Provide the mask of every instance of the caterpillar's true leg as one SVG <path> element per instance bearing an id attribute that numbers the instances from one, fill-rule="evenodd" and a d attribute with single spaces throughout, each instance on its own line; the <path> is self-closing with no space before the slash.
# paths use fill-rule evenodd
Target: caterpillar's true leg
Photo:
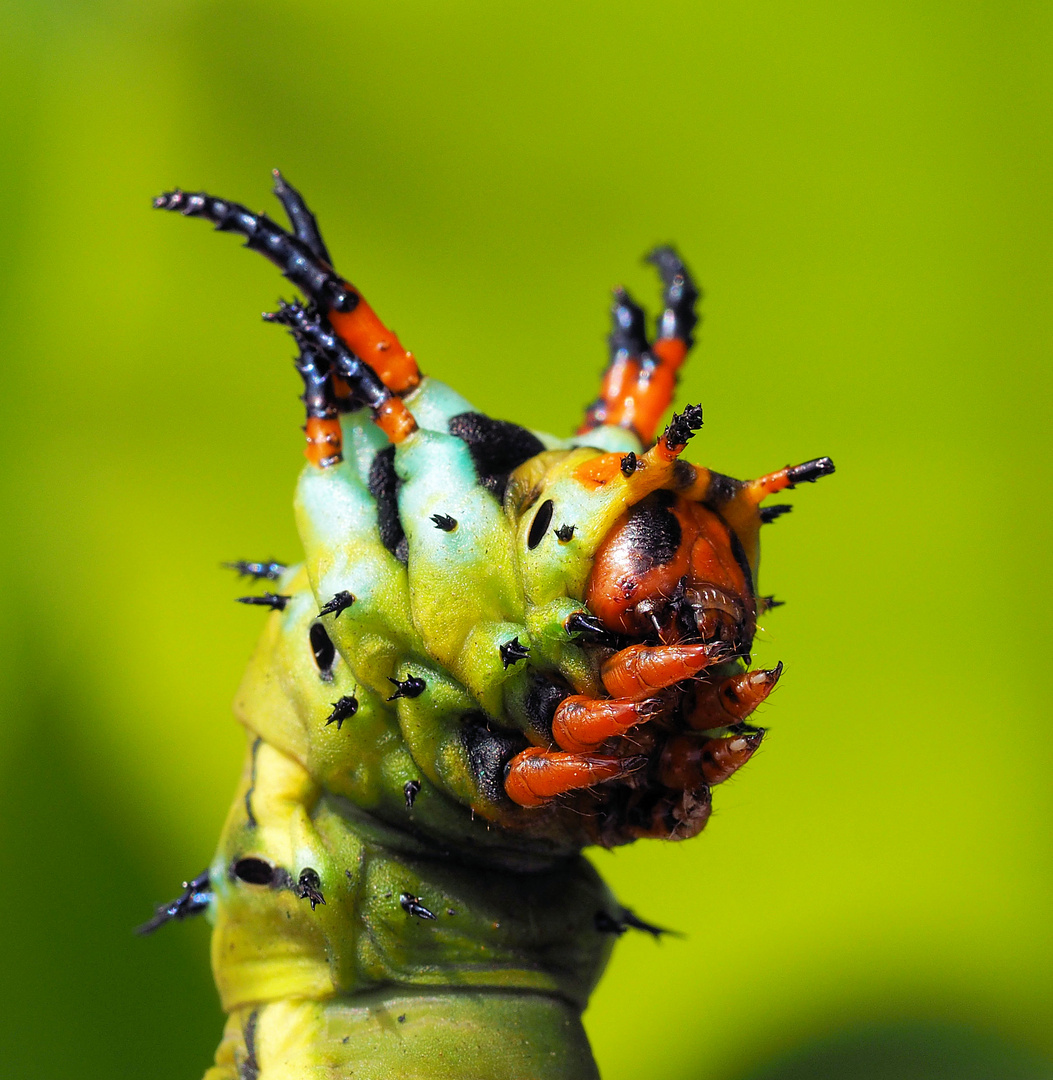
<path id="1" fill-rule="evenodd" d="M 309 311 L 300 304 L 281 302 L 279 312 L 265 314 L 266 319 L 289 327 L 297 341 L 323 353 L 337 374 L 350 386 L 353 393 L 372 409 L 375 421 L 392 443 L 399 443 L 417 428 L 416 422 L 403 403 L 380 378 L 372 366 L 350 351 L 342 339 L 332 332 L 317 315 Z"/>
<path id="2" fill-rule="evenodd" d="M 581 695 L 574 695 L 564 699 L 556 709 L 552 723 L 552 736 L 562 750 L 580 753 L 594 750 L 612 736 L 620 735 L 660 713 L 663 705 L 662 697 L 647 697 L 640 699 L 596 699 Z"/>
<path id="3" fill-rule="evenodd" d="M 505 790 L 513 801 L 524 807 L 534 807 L 568 791 L 588 787 L 627 774 L 639 765 L 639 760 L 632 758 L 621 758 L 604 755 L 567 753 L 531 747 L 513 757 L 506 772 Z"/>
<path id="4" fill-rule="evenodd" d="M 687 723 L 693 730 L 712 730 L 741 723 L 767 698 L 777 683 L 783 671 L 783 666 L 781 662 L 773 669 L 761 669 L 738 673 L 718 682 L 705 684 L 696 691 L 692 704 L 685 707 L 684 714 Z"/>
<path id="5" fill-rule="evenodd" d="M 236 232 L 246 238 L 246 246 L 261 253 L 272 262 L 318 306 L 347 346 L 370 365 L 389 389 L 400 394 L 412 389 L 420 382 L 420 372 L 413 357 L 401 346 L 396 335 L 385 326 L 355 287 L 341 277 L 314 248 L 322 243 L 315 227 L 313 237 L 308 219 L 313 219 L 299 195 L 282 180 L 280 196 L 294 222 L 298 235 L 294 236 L 263 214 L 256 214 L 242 205 L 204 193 L 188 193 L 178 190 L 163 193 L 153 200 L 154 207 L 210 220 L 218 230 Z"/>
<path id="6" fill-rule="evenodd" d="M 703 785 L 714 786 L 727 779 L 751 758 L 760 745 L 765 732 L 759 728 L 724 738 L 702 739 L 688 735 L 678 736 L 670 740 L 663 751 L 659 765 L 659 778 L 662 784 L 677 790 L 694 790 Z"/>
<path id="7" fill-rule="evenodd" d="M 729 659 L 728 646 L 722 640 L 707 644 L 655 646 L 633 645 L 616 653 L 605 662 L 601 670 L 601 677 L 605 688 L 613 697 L 624 698 L 656 691 L 690 678 L 708 666 Z"/>
<path id="8" fill-rule="evenodd" d="M 618 425 L 633 429 L 645 444 L 652 440 L 661 416 L 673 401 L 677 373 L 693 343 L 693 330 L 697 322 L 695 308 L 699 292 L 689 272 L 671 247 L 658 247 L 646 258 L 657 267 L 662 279 L 664 310 L 658 321 L 658 334 L 652 346 L 648 344 L 643 311 L 622 288 L 615 290 L 612 312 L 613 329 L 609 339 L 612 358 L 603 379 L 600 397 L 589 409 L 579 434 L 601 425 Z"/>

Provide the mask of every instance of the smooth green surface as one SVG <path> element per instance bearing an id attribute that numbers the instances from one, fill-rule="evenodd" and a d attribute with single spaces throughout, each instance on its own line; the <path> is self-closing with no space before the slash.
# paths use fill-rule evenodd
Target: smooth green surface
<path id="1" fill-rule="evenodd" d="M 230 602 L 247 590 L 216 567 L 228 557 L 297 557 L 291 499 L 300 460 L 298 388 L 286 339 L 256 316 L 289 288 L 263 260 L 200 224 L 149 212 L 148 197 L 167 186 L 205 187 L 272 212 L 267 170 L 279 164 L 317 210 L 333 255 L 427 368 L 486 411 L 553 432 L 571 431 L 603 365 L 607 287 L 621 280 L 653 304 L 653 278 L 636 260 L 656 241 L 675 240 L 707 289 L 700 348 L 685 371 L 682 400 L 704 401 L 707 421 L 690 457 L 741 476 L 829 452 L 839 474 L 793 496 L 797 511 L 766 534 L 761 586 L 788 603 L 769 617 L 757 660 L 787 662 L 787 674 L 762 719 L 773 728 L 764 752 L 718 795 L 707 833 L 683 846 L 644 844 L 596 860 L 622 901 L 686 939 L 624 938 L 585 1019 L 605 1079 L 823 1076 L 822 1067 L 839 1080 L 938 1076 L 1047 1076 L 1053 1045 L 1049 536 L 1051 11 L 1047 4 L 687 4 L 73 3 L 10 0 L 0 8 L 0 136 L 5 198 L 0 446 L 5 513 L 0 748 L 0 936 L 0 1063 L 19 1078 L 197 1077 L 211 1058 L 222 1022 L 208 975 L 205 926 L 174 927 L 144 943 L 128 930 L 209 861 L 238 772 L 243 741 L 227 709 L 263 618 Z M 876 1072 L 872 1030 L 900 1072 Z"/>

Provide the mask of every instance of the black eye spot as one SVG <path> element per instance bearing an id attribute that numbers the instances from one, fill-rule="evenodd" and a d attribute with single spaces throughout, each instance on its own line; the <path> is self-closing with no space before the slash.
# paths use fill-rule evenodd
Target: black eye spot
<path id="1" fill-rule="evenodd" d="M 531 525 L 528 537 L 528 548 L 532 550 L 538 546 L 543 538 L 551 522 L 554 508 L 553 500 L 549 499 L 542 503 L 537 512 Z"/>
<path id="2" fill-rule="evenodd" d="M 263 860 L 256 858 L 250 857 L 238 860 L 233 867 L 234 874 L 238 879 L 247 883 L 258 885 L 271 885 L 274 880 L 275 868 Z"/>
<path id="3" fill-rule="evenodd" d="M 332 669 L 335 659 L 335 648 L 324 626 L 316 622 L 311 625 L 309 633 L 310 642 L 314 657 L 322 677 L 326 681 L 332 681 Z"/>

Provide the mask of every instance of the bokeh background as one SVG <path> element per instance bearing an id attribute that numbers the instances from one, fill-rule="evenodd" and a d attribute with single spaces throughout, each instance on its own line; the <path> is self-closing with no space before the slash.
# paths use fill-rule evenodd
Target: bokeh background
<path id="1" fill-rule="evenodd" d="M 201 224 L 150 212 L 149 197 L 165 187 L 206 188 L 273 213 L 268 171 L 277 164 L 308 195 L 338 262 L 430 370 L 494 415 L 561 432 L 573 427 L 605 361 L 608 288 L 620 281 L 653 304 L 655 284 L 638 257 L 657 241 L 675 240 L 705 286 L 704 326 L 680 396 L 707 409 L 693 457 L 741 477 L 829 453 L 838 475 L 794 494 L 796 513 L 766 530 L 762 586 L 788 603 L 768 618 L 756 656 L 788 670 L 763 719 L 772 733 L 751 767 L 717 793 L 715 818 L 702 838 L 681 846 L 646 843 L 595 859 L 628 905 L 684 938 L 625 937 L 586 1017 L 605 1079 L 889 1080 L 1053 1076 L 1053 734 L 1048 705 L 1050 636 L 1051 6 L 1040 2 L 734 3 L 249 0 L 6 0 L 0 8 L 0 159 L 5 222 L 0 263 L 2 508 L 0 809 L 0 1076 L 196 1078 L 210 1060 L 222 1023 L 207 967 L 207 927 L 183 923 L 141 941 L 130 930 L 209 860 L 238 770 L 243 739 L 227 708 L 264 616 L 231 602 L 243 590 L 218 564 L 233 557 L 298 557 L 289 501 L 300 458 L 298 386 L 286 337 L 257 318 L 284 289 L 272 267 Z"/>

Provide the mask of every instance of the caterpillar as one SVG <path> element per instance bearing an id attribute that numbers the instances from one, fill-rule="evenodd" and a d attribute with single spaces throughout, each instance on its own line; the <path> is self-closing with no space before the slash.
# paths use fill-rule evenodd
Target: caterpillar
<path id="1" fill-rule="evenodd" d="M 748 719 L 776 686 L 783 669 L 752 669 L 750 651 L 759 617 L 778 602 L 757 592 L 760 528 L 791 508 L 766 498 L 834 471 L 824 457 L 743 482 L 686 461 L 683 453 L 702 424 L 702 407 L 688 404 L 655 436 L 694 338 L 699 289 L 675 250 L 661 246 L 648 255 L 661 281 L 662 308 L 652 335 L 644 311 L 623 288 L 614 291 L 609 364 L 577 435 L 565 440 L 483 415 L 445 384 L 426 376 L 356 287 L 336 272 L 313 215 L 298 192 L 276 171 L 274 188 L 291 228 L 222 198 L 177 190 L 156 197 L 154 207 L 209 221 L 268 258 L 302 294 L 263 317 L 289 331 L 304 387 L 306 458 L 294 498 L 303 562 L 239 561 L 228 565 L 260 586 L 240 602 L 269 609 L 265 629 L 234 703 L 247 735 L 246 763 L 212 863 L 140 930 L 203 913 L 213 924 L 212 967 L 228 1022 L 207 1080 L 290 1080 L 311 1077 L 531 1077 L 576 1080 L 597 1075 L 580 1016 L 619 935 L 629 929 L 663 933 L 618 902 L 581 852 L 651 837 L 678 841 L 698 835 L 710 816 L 713 789 L 749 761 L 766 733 Z"/>

